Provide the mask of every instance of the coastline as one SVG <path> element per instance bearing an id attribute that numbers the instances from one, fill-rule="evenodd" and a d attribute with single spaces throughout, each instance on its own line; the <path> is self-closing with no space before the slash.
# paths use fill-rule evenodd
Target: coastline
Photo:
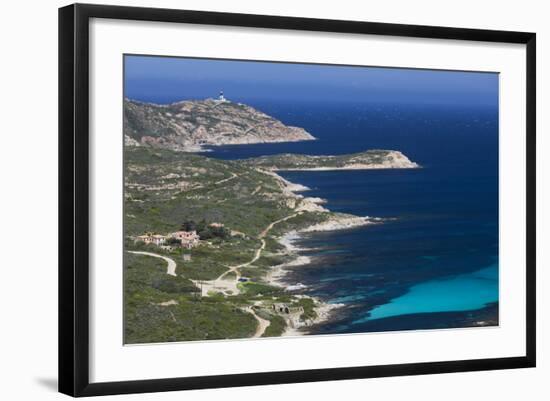
<path id="1" fill-rule="evenodd" d="M 357 170 L 370 170 L 393 169 L 418 169 L 423 167 L 411 161 L 412 165 L 403 166 L 397 165 L 375 164 L 366 165 L 358 164 L 351 165 L 338 167 L 323 167 L 285 168 L 277 169 L 275 168 L 271 171 L 324 171 Z"/>
<path id="2" fill-rule="evenodd" d="M 333 312 L 345 305 L 341 304 L 331 304 L 320 301 L 318 298 L 310 297 L 305 295 L 303 296 L 314 300 L 319 303 L 315 308 L 316 315 L 318 316 L 313 319 L 302 321 L 298 319 L 291 320 L 291 322 L 287 322 L 287 326 L 281 336 L 282 337 L 301 336 L 311 334 L 305 328 L 318 324 L 330 321 Z"/>
<path id="3" fill-rule="evenodd" d="M 291 142 L 295 142 L 314 141 L 319 139 L 313 136 L 310 138 L 287 138 L 279 140 L 272 139 L 268 140 L 246 139 L 240 139 L 232 142 L 220 143 L 186 143 L 175 146 L 159 146 L 159 148 L 171 150 L 176 152 L 189 153 L 200 153 L 215 152 L 211 147 L 226 146 L 254 145 L 261 144 L 269 144 Z M 137 147 L 148 146 L 150 142 L 156 138 L 147 136 L 143 137 L 141 142 L 125 134 L 124 141 L 124 145 L 127 146 Z"/>
<path id="4" fill-rule="evenodd" d="M 212 152 L 215 150 L 210 147 L 225 146 L 255 145 L 262 144 L 273 144 L 291 142 L 289 143 L 296 142 L 314 141 L 319 139 L 315 137 L 309 138 L 287 138 L 279 140 L 276 140 L 272 138 L 269 140 L 245 139 L 241 139 L 236 141 L 231 141 L 224 143 L 208 143 L 196 144 L 184 145 L 180 148 L 174 150 L 181 152 L 190 153 L 197 153 Z"/>
<path id="5" fill-rule="evenodd" d="M 280 287 L 290 292 L 303 290 L 308 287 L 300 283 L 286 283 L 283 278 L 289 273 L 289 269 L 309 265 L 312 261 L 312 257 L 300 255 L 300 251 L 309 250 L 295 246 L 293 242 L 301 238 L 301 233 L 310 233 L 328 231 L 346 230 L 380 223 L 384 219 L 365 216 L 357 216 L 349 214 L 331 212 L 330 210 L 319 205 L 327 201 L 323 199 L 314 197 L 306 197 L 295 193 L 310 190 L 306 186 L 291 182 L 272 171 L 258 170 L 264 173 L 276 177 L 281 184 L 283 191 L 301 202 L 301 205 L 297 206 L 296 210 L 315 211 L 330 214 L 325 221 L 313 224 L 298 230 L 291 230 L 276 238 L 277 242 L 285 248 L 280 254 L 292 257 L 292 260 L 282 264 L 271 266 L 264 280 L 267 284 Z M 345 305 L 343 304 L 332 304 L 312 296 L 302 294 L 297 296 L 313 300 L 315 304 L 314 310 L 317 316 L 315 318 L 303 321 L 298 317 L 291 317 L 285 318 L 286 328 L 281 336 L 299 336 L 308 334 L 307 327 L 330 321 L 334 312 Z"/>

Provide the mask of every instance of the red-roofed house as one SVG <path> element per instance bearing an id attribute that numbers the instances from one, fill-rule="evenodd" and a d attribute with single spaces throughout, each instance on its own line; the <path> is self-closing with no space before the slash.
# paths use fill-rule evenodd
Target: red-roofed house
<path id="1" fill-rule="evenodd" d="M 200 237 L 199 236 L 196 232 L 197 231 L 178 231 L 171 234 L 169 235 L 173 238 L 180 240 L 182 248 L 183 247 L 189 249 L 199 244 Z"/>

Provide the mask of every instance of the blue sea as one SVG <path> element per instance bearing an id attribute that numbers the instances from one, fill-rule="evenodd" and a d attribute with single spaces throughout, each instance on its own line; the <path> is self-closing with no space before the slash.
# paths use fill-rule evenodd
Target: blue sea
<path id="1" fill-rule="evenodd" d="M 312 188 L 303 195 L 325 198 L 330 210 L 358 215 L 387 218 L 383 223 L 349 230 L 307 234 L 297 241 L 296 246 L 307 249 L 302 253 L 313 258 L 313 264 L 293 268 L 286 279 L 307 285 L 305 293 L 319 297 L 327 302 L 345 305 L 333 320 L 313 328 L 313 333 L 346 333 L 394 330 L 448 328 L 470 326 L 480 320 L 498 321 L 498 110 L 492 106 L 468 105 L 423 105 L 346 102 L 259 102 L 249 101 L 250 105 L 291 125 L 302 127 L 319 139 L 307 142 L 213 147 L 208 156 L 225 159 L 238 159 L 278 153 L 295 153 L 319 155 L 352 153 L 375 148 L 400 150 L 423 169 L 354 171 L 280 172 L 286 179 Z"/>

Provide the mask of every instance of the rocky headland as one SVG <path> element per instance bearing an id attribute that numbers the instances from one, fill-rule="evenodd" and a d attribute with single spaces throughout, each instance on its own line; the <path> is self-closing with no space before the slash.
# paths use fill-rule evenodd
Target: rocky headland
<path id="1" fill-rule="evenodd" d="M 400 151 L 375 149 L 352 154 L 338 155 L 314 155 L 284 154 L 264 156 L 243 160 L 243 163 L 259 168 L 272 171 L 276 171 L 280 170 L 287 171 L 299 170 L 308 171 L 339 170 L 393 169 L 414 168 L 419 168 L 420 165 L 412 161 Z"/>
<path id="2" fill-rule="evenodd" d="M 126 146 L 146 146 L 188 152 L 195 152 L 203 150 L 203 146 L 287 142 L 314 140 L 317 139 L 302 128 L 289 126 L 274 118 L 248 105 L 222 100 L 212 99 L 183 101 L 165 105 L 154 104 L 124 99 L 124 133 Z"/>

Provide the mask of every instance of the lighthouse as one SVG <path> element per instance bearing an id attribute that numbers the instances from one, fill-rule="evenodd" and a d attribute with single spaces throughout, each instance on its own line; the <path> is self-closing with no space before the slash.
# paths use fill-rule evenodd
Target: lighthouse
<path id="1" fill-rule="evenodd" d="M 223 91 L 220 91 L 219 95 L 217 100 L 220 102 L 226 102 L 227 100 L 224 96 Z"/>

